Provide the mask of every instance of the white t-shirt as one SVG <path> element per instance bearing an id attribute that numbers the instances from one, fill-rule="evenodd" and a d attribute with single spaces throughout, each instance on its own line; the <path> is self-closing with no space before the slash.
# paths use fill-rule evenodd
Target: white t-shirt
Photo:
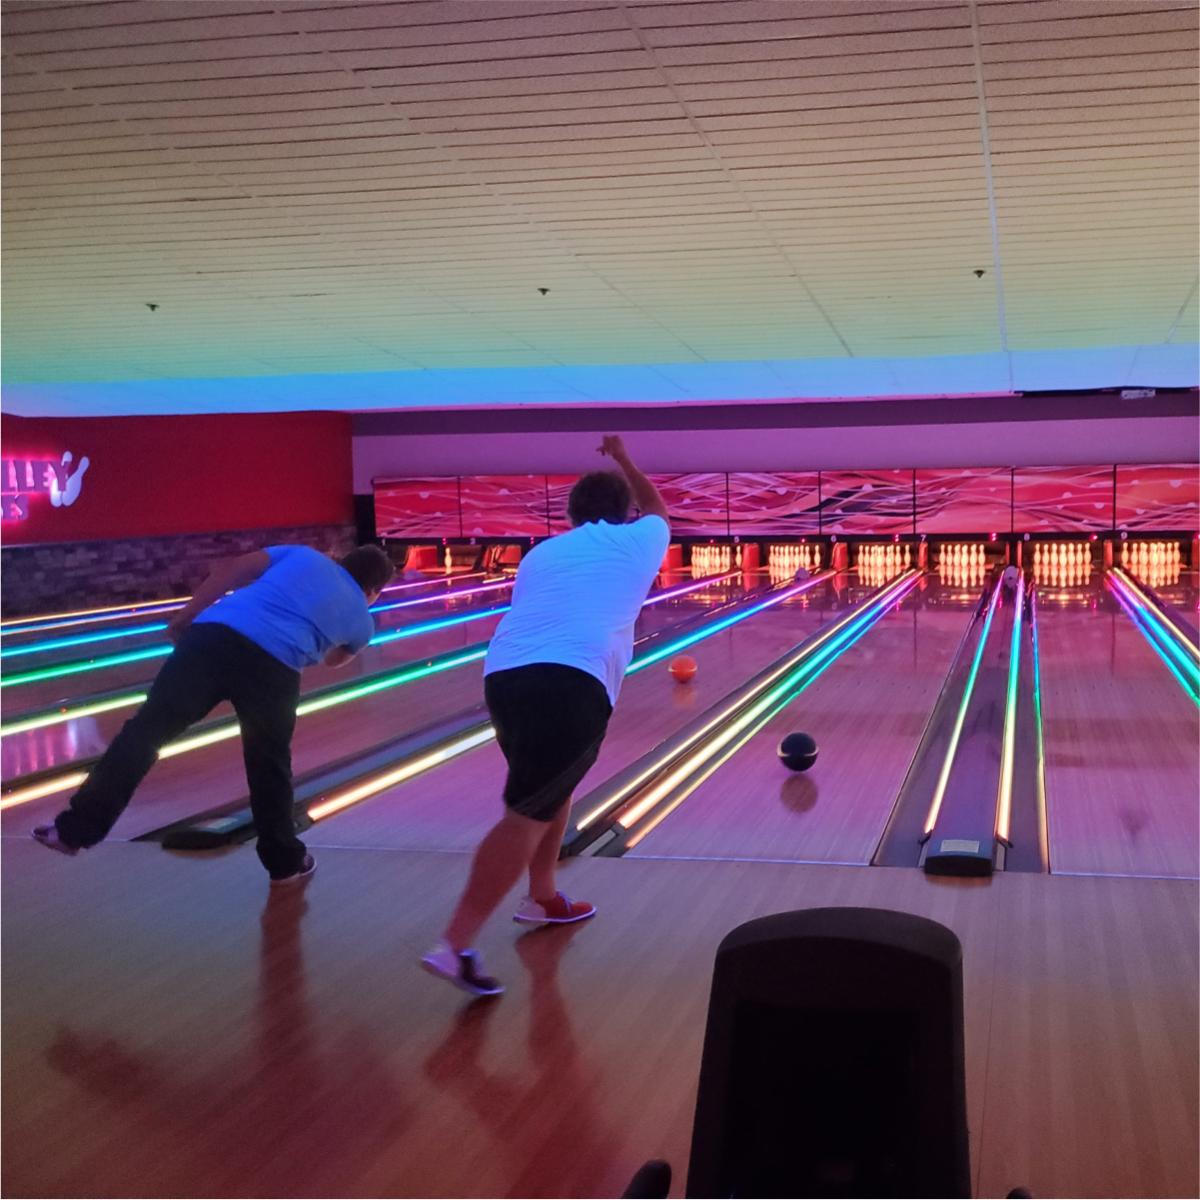
<path id="1" fill-rule="evenodd" d="M 534 663 L 554 663 L 579 668 L 601 681 L 614 705 L 633 650 L 634 623 L 669 546 L 669 526 L 660 516 L 645 516 L 630 524 L 587 523 L 539 544 L 522 560 L 516 578 L 510 611 L 502 618 L 491 641 L 485 662 L 484 675 Z"/>

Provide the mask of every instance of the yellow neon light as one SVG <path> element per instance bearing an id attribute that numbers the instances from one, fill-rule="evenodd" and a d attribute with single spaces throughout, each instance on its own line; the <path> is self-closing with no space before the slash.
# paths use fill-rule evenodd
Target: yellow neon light
<path id="1" fill-rule="evenodd" d="M 191 595 L 132 604 L 116 605 L 97 608 L 39 615 L 34 617 L 20 618 L 3 622 L 0 626 L 3 630 L 16 629 L 22 625 L 54 620 L 89 616 L 111 612 L 126 612 L 133 615 L 147 608 L 156 608 L 177 603 L 182 604 L 191 599 Z"/>
<path id="2" fill-rule="evenodd" d="M 134 693 L 104 702 L 98 702 L 72 709 L 66 709 L 56 714 L 36 716 L 7 725 L 0 726 L 0 737 L 6 737 L 34 729 L 47 727 L 82 717 L 92 716 L 142 702 L 146 699 L 147 693 Z"/>
<path id="3" fill-rule="evenodd" d="M 80 771 L 63 776 L 57 776 L 14 792 L 0 800 L 0 811 L 52 795 L 58 792 L 79 786 L 87 777 L 87 772 Z"/>
<path id="4" fill-rule="evenodd" d="M 315 822 L 344 809 L 366 798 L 385 790 L 485 743 L 494 737 L 494 731 L 490 725 L 487 729 L 466 735 L 429 754 L 367 780 L 331 797 L 308 809 L 308 815 Z"/>

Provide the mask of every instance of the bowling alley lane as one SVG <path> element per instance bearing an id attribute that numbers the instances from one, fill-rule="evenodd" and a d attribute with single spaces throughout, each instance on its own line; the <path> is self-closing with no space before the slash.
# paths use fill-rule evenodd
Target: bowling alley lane
<path id="1" fill-rule="evenodd" d="M 5 736 L 0 742 L 0 770 L 7 782 L 24 774 L 99 754 L 136 709 L 130 706 Z M 348 685 L 369 674 L 488 641 L 501 617 L 492 616 L 418 634 L 367 648 L 346 667 L 337 669 L 315 666 L 304 673 L 302 684 L 304 694 L 329 685 Z M 648 632 L 671 620 L 734 596 L 742 585 L 724 582 L 645 608 L 637 623 L 638 632 Z M 491 592 L 479 597 L 438 598 L 438 603 L 400 611 L 407 614 L 403 624 L 422 625 L 507 603 L 507 592 L 498 601 Z M 30 705 L 24 703 L 25 688 L 14 688 L 4 694 L 4 721 L 15 722 Z M 226 704 L 214 710 L 213 717 L 227 716 L 232 711 Z M 150 686 L 145 678 L 127 689 L 133 691 Z M 377 616 L 377 627 L 381 633 L 399 625 L 385 625 Z M 155 659 L 151 664 L 156 672 L 162 660 Z M 61 681 L 68 685 L 85 675 Z M 673 587 L 689 582 L 675 580 Z"/>
<path id="2" fill-rule="evenodd" d="M 481 660 L 299 718 L 292 750 L 293 770 L 298 776 L 481 703 L 482 697 L 482 664 Z M 152 769 L 114 830 L 113 836 L 132 838 L 246 795 L 240 740 L 234 737 L 160 762 Z M 740 583 L 730 589 L 723 584 L 715 597 L 708 588 L 646 607 L 637 621 L 640 635 L 679 622 L 710 607 L 715 598 L 736 596 Z M 0 814 L 0 831 L 21 834 L 59 812 L 70 791 L 5 809 Z M 477 636 L 480 641 L 490 635 L 490 628 Z M 494 627 L 497 618 L 482 623 Z"/>
<path id="3" fill-rule="evenodd" d="M 1043 600 L 1037 608 L 1045 753 L 1045 784 L 1051 872 L 1196 878 L 1200 873 L 1200 825 L 1197 802 L 1197 781 L 1200 776 L 1196 705 L 1132 621 L 1097 582 L 1089 591 L 1055 604 Z"/>
<path id="4" fill-rule="evenodd" d="M 688 649 L 700 666 L 691 684 L 674 682 L 665 661 L 626 679 L 600 756 L 582 788 L 594 787 L 666 738 L 824 624 L 837 618 L 854 600 L 843 585 L 821 584 L 805 595 L 758 614 Z M 310 846 L 383 846 L 408 849 L 470 850 L 501 811 L 500 793 L 505 773 L 503 758 L 493 740 L 459 758 L 322 821 L 304 836 Z"/>
<path id="5" fill-rule="evenodd" d="M 868 865 L 880 838 L 970 616 L 971 603 L 962 594 L 931 579 L 875 625 L 628 852 L 626 856 L 766 860 Z M 790 772 L 778 761 L 777 748 L 784 735 L 797 730 L 812 734 L 820 748 L 815 766 L 805 773 Z"/>

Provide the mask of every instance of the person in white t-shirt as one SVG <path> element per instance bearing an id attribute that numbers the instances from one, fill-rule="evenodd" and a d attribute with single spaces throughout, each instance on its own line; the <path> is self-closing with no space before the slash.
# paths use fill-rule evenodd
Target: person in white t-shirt
<path id="1" fill-rule="evenodd" d="M 516 576 L 511 608 L 496 628 L 485 662 L 485 700 L 509 770 L 503 794 L 505 813 L 477 847 L 467 885 L 442 939 L 421 961 L 427 970 L 476 995 L 499 995 L 503 986 L 483 973 L 480 957 L 470 946 L 480 929 L 526 870 L 530 889 L 513 918 L 527 924 L 566 924 L 594 917 L 595 905 L 569 899 L 556 889 L 555 872 L 574 790 L 595 762 L 632 653 L 634 624 L 670 543 L 668 515 L 659 491 L 633 463 L 618 436 L 605 436 L 599 452 L 612 458 L 623 472 L 598 471 L 581 476 L 570 493 L 567 512 L 574 528 L 538 545 L 523 560 Z M 631 503 L 641 510 L 640 518 L 629 521 Z"/>

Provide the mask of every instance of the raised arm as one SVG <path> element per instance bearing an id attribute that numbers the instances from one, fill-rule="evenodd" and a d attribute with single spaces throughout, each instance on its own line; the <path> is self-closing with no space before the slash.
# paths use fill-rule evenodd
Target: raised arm
<path id="1" fill-rule="evenodd" d="M 177 642 L 197 615 L 229 591 L 245 586 L 261 575 L 270 565 L 270 556 L 264 551 L 256 551 L 225 562 L 214 570 L 195 592 L 188 604 L 169 622 L 167 633 L 172 642 Z"/>
<path id="2" fill-rule="evenodd" d="M 608 456 L 620 467 L 630 486 L 635 503 L 644 515 L 657 515 L 669 524 L 669 517 L 665 503 L 654 484 L 633 463 L 619 435 L 607 435 L 603 438 L 599 452 Z"/>

